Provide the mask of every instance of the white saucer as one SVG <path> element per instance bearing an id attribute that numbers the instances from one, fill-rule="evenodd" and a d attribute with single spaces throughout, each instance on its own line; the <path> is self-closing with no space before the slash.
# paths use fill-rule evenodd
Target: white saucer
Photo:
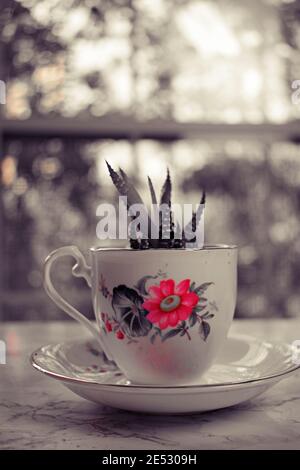
<path id="1" fill-rule="evenodd" d="M 250 399 L 260 394 L 295 370 L 299 367 L 292 360 L 294 350 L 291 344 L 263 342 L 248 336 L 236 335 L 228 338 L 222 351 L 212 368 L 199 380 L 199 384 L 195 385 L 164 387 L 135 385 L 130 383 L 116 367 L 114 363 L 108 362 L 102 353 L 93 341 L 76 341 L 44 346 L 32 354 L 31 361 L 33 367 L 52 378 L 60 381 L 68 388 L 78 395 L 92 401 L 114 407 L 138 412 L 174 414 L 202 412 L 231 406 Z"/>

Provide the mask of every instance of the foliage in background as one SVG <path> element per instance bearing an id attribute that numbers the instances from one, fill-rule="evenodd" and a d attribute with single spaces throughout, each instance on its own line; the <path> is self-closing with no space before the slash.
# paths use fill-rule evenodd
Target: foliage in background
<path id="1" fill-rule="evenodd" d="M 49 0 L 1 0 L 0 23 L 0 35 L 1 79 L 8 81 L 7 117 L 14 119 L 24 119 L 31 116 L 64 117 L 133 116 L 141 120 L 162 118 L 184 122 L 261 122 L 265 120 L 281 122 L 300 113 L 290 100 L 290 82 L 299 76 L 299 7 L 296 1 L 267 0 L 242 2 L 227 0 L 225 8 L 222 0 L 200 1 L 190 0 L 124 1 L 72 0 L 65 1 Z"/>

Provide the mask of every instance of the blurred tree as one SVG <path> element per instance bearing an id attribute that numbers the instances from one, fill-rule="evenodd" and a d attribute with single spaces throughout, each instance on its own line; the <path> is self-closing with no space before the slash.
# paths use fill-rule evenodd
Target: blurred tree
<path id="1" fill-rule="evenodd" d="M 238 316 L 264 316 L 268 315 L 287 316 L 296 314 L 289 303 L 300 275 L 300 248 L 299 244 L 300 224 L 298 220 L 300 191 L 299 186 L 295 186 L 289 175 L 284 169 L 284 161 L 277 156 L 273 158 L 266 147 L 264 158 L 257 160 L 244 159 L 238 160 L 223 156 L 206 165 L 183 182 L 183 191 L 199 190 L 203 187 L 207 189 L 209 213 L 214 211 L 214 203 L 209 202 L 214 195 L 224 203 L 218 206 L 219 216 L 228 229 L 223 228 L 222 233 L 230 233 L 230 240 L 240 245 L 240 254 L 239 273 L 240 285 L 238 308 Z M 216 238 L 215 214 L 213 218 L 206 217 L 206 238 L 210 241 L 225 242 Z M 300 163 L 291 160 L 287 166 L 289 174 L 292 166 L 294 172 L 300 173 Z"/>
<path id="2" fill-rule="evenodd" d="M 291 105 L 284 81 L 285 69 L 284 45 L 278 13 L 278 5 L 266 0 L 239 5 L 233 0 L 226 2 L 226 9 L 221 1 L 166 0 L 157 2 L 126 0 L 122 1 L 70 0 L 63 2 L 48 0 L 5 0 L 0 15 L 2 51 L 5 68 L 1 70 L 8 80 L 8 93 L 7 116 L 21 120 L 32 115 L 83 117 L 122 114 L 148 119 L 161 117 L 182 122 L 199 121 L 235 122 L 239 121 L 260 122 L 265 119 L 283 121 L 291 111 Z"/>
<path id="3" fill-rule="evenodd" d="M 36 71 L 38 65 L 46 67 L 54 63 L 65 48 L 63 44 L 56 38 L 52 31 L 52 28 L 38 22 L 31 14 L 30 9 L 22 5 L 20 1 L 16 0 L 2 0 L 0 14 L 0 35 L 1 53 L 0 57 L 1 65 L 1 76 L 8 84 L 8 107 L 11 108 L 16 105 L 20 107 L 18 111 L 19 115 L 13 116 L 23 118 L 28 117 L 31 113 L 31 109 L 35 109 L 41 97 L 41 92 L 37 89 L 33 91 L 32 84 L 32 77 Z M 11 105 L 9 102 L 10 98 L 12 101 Z"/>

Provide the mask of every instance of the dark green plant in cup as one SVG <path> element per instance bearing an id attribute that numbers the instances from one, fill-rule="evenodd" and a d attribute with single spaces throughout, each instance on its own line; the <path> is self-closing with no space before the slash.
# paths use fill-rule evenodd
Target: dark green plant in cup
<path id="1" fill-rule="evenodd" d="M 152 229 L 156 224 L 147 211 L 148 223 L 148 234 L 140 234 L 140 227 L 133 226 L 137 230 L 133 233 L 131 230 L 130 241 L 131 248 L 140 250 L 152 248 L 159 248 L 176 249 L 185 248 L 188 243 L 193 243 L 196 239 L 194 235 L 201 219 L 205 202 L 205 191 L 203 190 L 198 208 L 193 212 L 191 220 L 183 229 L 178 223 L 174 224 L 174 214 L 172 209 L 171 200 L 172 185 L 169 170 L 167 170 L 167 175 L 161 191 L 160 201 L 158 201 L 154 187 L 150 177 L 148 177 L 148 184 L 153 207 L 159 209 L 158 216 L 158 236 L 154 238 Z M 135 204 L 142 205 L 146 207 L 140 195 L 130 180 L 125 171 L 119 168 L 119 173 L 115 171 L 108 162 L 106 162 L 109 172 L 111 178 L 120 195 L 127 197 L 127 208 L 130 215 L 130 207 Z M 162 206 L 164 210 L 159 210 Z M 135 217 L 131 216 L 134 221 Z"/>

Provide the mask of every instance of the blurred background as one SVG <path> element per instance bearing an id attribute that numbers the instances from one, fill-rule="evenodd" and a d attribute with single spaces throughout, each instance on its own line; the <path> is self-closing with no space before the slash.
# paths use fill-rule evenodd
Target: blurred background
<path id="1" fill-rule="evenodd" d="M 146 194 L 146 176 L 150 174 L 158 190 L 169 165 L 174 185 L 174 202 L 198 202 L 202 186 L 207 190 L 206 219 L 206 243 L 237 243 L 240 247 L 237 317 L 291 317 L 299 315 L 300 257 L 300 106 L 292 103 L 292 82 L 300 77 L 300 1 L 288 0 L 1 0 L 0 23 L 0 79 L 6 82 L 6 104 L 0 106 L 1 186 L 0 211 L 0 320 L 65 319 L 42 291 L 42 266 L 45 255 L 61 245 L 76 244 L 86 253 L 89 246 L 96 244 L 96 207 L 102 202 L 115 201 L 117 195 L 107 174 L 105 158 L 116 168 L 119 164 L 132 176 L 141 192 Z M 57 265 L 57 282 L 68 298 L 82 310 L 91 315 L 90 294 L 82 281 L 70 279 L 71 260 Z"/>

